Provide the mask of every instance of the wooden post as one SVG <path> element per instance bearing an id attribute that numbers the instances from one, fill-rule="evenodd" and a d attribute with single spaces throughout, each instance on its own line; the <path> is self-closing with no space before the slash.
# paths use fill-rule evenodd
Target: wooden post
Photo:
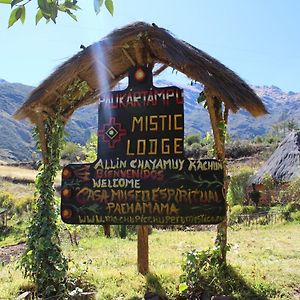
<path id="1" fill-rule="evenodd" d="M 225 195 L 227 195 L 228 184 L 227 177 L 227 167 L 225 163 L 225 138 L 224 134 L 220 128 L 220 123 L 223 122 L 227 126 L 228 114 L 228 110 L 226 107 L 223 115 L 222 107 L 222 103 L 211 94 L 209 90 L 205 89 L 205 92 L 210 119 L 212 127 L 215 143 L 215 148 L 218 159 L 222 162 L 224 170 L 224 183 Z M 217 229 L 216 245 L 221 247 L 221 254 L 220 261 L 226 263 L 227 241 L 227 234 L 228 222 L 227 213 L 228 207 L 226 199 L 225 206 L 226 214 L 224 219 L 225 220 L 218 224 Z"/>
<path id="2" fill-rule="evenodd" d="M 148 252 L 149 254 L 148 235 L 148 226 L 143 225 L 139 225 L 137 229 L 138 238 L 137 249 L 137 258 L 138 272 L 144 275 L 148 273 L 149 271 L 149 257 Z"/>
<path id="3" fill-rule="evenodd" d="M 37 124 L 38 129 L 39 133 L 39 137 L 41 148 L 42 156 L 44 165 L 49 163 L 47 155 L 47 147 L 46 136 L 44 124 L 42 119 L 39 119 L 38 123 Z"/>
<path id="4" fill-rule="evenodd" d="M 137 262 L 138 272 L 144 275 L 149 272 L 149 256 L 148 235 L 148 226 L 143 225 L 139 225 L 137 228 L 137 234 L 138 238 L 137 243 Z M 137 65 L 143 65 L 144 63 L 144 45 L 142 41 L 138 39 L 134 45 L 134 48 Z"/>
<path id="5" fill-rule="evenodd" d="M 103 226 L 104 230 L 104 234 L 106 238 L 110 238 L 111 236 L 111 234 L 110 225 L 106 224 L 104 225 Z"/>

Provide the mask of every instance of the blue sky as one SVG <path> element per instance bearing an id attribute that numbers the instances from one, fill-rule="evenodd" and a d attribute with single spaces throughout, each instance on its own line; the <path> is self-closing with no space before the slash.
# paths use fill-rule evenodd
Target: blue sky
<path id="1" fill-rule="evenodd" d="M 57 24 L 46 24 L 42 20 L 38 26 L 34 25 L 35 2 L 28 5 L 25 25 L 16 24 L 11 28 L 6 28 L 10 10 L 9 6 L 0 4 L 0 78 L 13 82 L 18 82 L 35 86 L 48 76 L 53 70 L 67 59 L 78 52 L 81 44 L 87 46 L 99 40 L 114 29 L 135 21 L 143 21 L 156 24 L 169 30 L 177 37 L 190 43 L 213 56 L 235 72 L 250 84 L 255 85 L 275 85 L 285 91 L 300 92 L 300 0 L 200 0 L 153 0 L 149 1 L 135 0 L 114 0 L 115 8 L 115 13 L 112 18 L 104 8 L 97 17 L 93 9 L 93 0 L 81 0 L 77 3 L 83 8 L 77 13 L 78 22 L 73 21 L 69 16 L 58 17 Z"/>

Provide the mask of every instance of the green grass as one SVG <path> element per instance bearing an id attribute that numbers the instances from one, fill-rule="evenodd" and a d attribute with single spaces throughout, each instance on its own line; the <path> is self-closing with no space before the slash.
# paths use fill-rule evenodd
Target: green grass
<path id="1" fill-rule="evenodd" d="M 179 277 L 181 273 L 182 253 L 194 248 L 202 249 L 213 245 L 214 231 L 187 232 L 181 231 L 154 231 L 149 237 L 150 274 L 145 277 L 137 273 L 136 259 L 136 250 L 137 244 L 135 235 L 123 240 L 115 238 L 108 239 L 95 234 L 95 227 L 86 227 L 81 230 L 82 238 L 78 247 L 72 247 L 67 239 L 63 243 L 64 252 L 70 259 L 70 273 L 77 278 L 82 277 L 94 285 L 97 291 L 97 299 L 142 299 L 146 290 L 154 290 L 171 299 L 175 299 L 179 282 Z M 228 255 L 228 261 L 235 271 L 235 280 L 243 283 L 243 289 L 253 289 L 265 299 L 297 299 L 292 296 L 293 289 L 300 286 L 300 270 L 299 266 L 300 252 L 299 224 L 280 224 L 271 226 L 259 226 L 249 229 L 244 227 L 229 231 L 229 241 L 232 245 L 232 249 Z M 15 296 L 19 287 L 26 284 L 19 271 L 14 270 L 15 264 L 11 263 L 0 267 L 0 296 L 10 299 Z M 242 297 L 237 294 L 237 299 L 247 299 Z"/>

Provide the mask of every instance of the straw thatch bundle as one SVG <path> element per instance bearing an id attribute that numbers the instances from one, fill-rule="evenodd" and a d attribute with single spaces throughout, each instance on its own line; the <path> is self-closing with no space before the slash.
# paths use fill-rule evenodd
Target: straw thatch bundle
<path id="1" fill-rule="evenodd" d="M 270 175 L 277 182 L 284 183 L 292 181 L 300 176 L 300 132 L 293 131 L 282 141 L 278 147 L 266 162 L 251 179 L 251 183 L 257 184 L 261 183 L 266 175 Z"/>
<path id="2" fill-rule="evenodd" d="M 166 30 L 157 26 L 139 22 L 114 31 L 100 41 L 91 45 L 78 53 L 64 63 L 32 92 L 25 103 L 15 114 L 15 118 L 20 119 L 28 117 L 32 122 L 37 123 L 40 119 L 54 111 L 68 88 L 76 79 L 87 82 L 89 89 L 88 93 L 74 105 L 64 103 L 64 114 L 67 119 L 78 107 L 97 101 L 104 89 L 112 89 L 119 81 L 126 76 L 129 68 L 134 65 L 148 64 L 153 66 L 157 63 L 163 64 L 156 72 L 161 72 L 167 67 L 171 67 L 185 74 L 193 80 L 203 83 L 207 91 L 213 96 L 223 101 L 229 109 L 235 112 L 240 108 L 245 108 L 254 116 L 259 116 L 267 112 L 260 99 L 245 82 L 229 69 L 212 57 L 200 50 L 181 40 L 177 39 Z M 103 79 L 105 74 L 108 78 L 107 84 Z"/>

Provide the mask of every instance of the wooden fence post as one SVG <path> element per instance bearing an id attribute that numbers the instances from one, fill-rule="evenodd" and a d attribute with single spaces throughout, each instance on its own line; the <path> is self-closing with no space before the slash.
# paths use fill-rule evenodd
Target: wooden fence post
<path id="1" fill-rule="evenodd" d="M 143 225 L 139 225 L 137 229 L 138 240 L 137 243 L 137 258 L 138 272 L 144 275 L 148 273 L 149 271 L 149 255 L 148 234 L 148 226 Z"/>

